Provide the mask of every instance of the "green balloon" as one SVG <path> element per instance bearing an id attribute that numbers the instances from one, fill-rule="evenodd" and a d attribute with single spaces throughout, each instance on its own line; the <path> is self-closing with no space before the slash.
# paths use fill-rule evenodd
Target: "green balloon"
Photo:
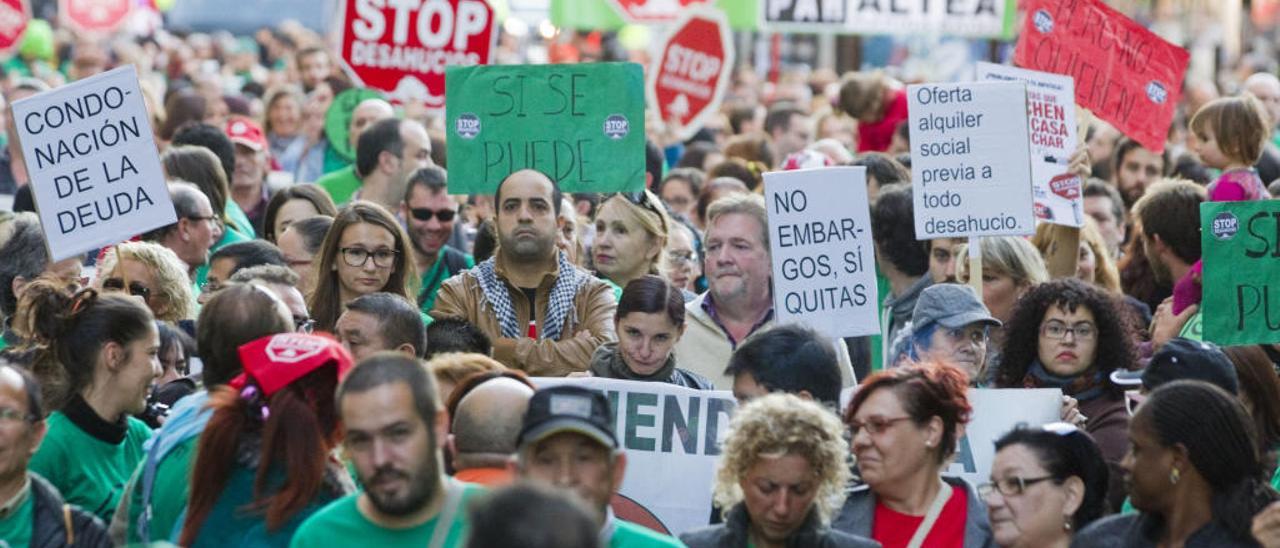
<path id="1" fill-rule="evenodd" d="M 366 88 L 352 88 L 337 94 L 326 112 L 325 121 L 325 134 L 334 150 L 348 162 L 353 162 L 355 158 L 355 151 L 349 140 L 350 121 L 354 110 L 363 100 L 374 98 L 385 98 L 381 92 Z"/>

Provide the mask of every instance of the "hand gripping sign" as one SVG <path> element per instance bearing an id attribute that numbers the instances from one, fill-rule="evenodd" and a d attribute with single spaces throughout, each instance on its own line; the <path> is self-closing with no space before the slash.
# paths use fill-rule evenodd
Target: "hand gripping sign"
<path id="1" fill-rule="evenodd" d="M 360 85 L 388 92 L 392 99 L 402 102 L 420 101 L 430 108 L 444 108 L 445 67 L 489 64 L 495 36 L 494 11 L 484 0 L 407 0 L 384 2 L 377 0 L 343 0 L 344 12 L 341 29 L 341 56 Z"/>
<path id="2" fill-rule="evenodd" d="M 690 138 L 705 122 L 706 118 L 715 114 L 727 87 L 734 58 L 734 54 L 729 27 L 722 11 L 709 6 L 686 9 L 683 17 L 663 43 L 648 72 L 647 95 L 649 107 L 660 113 L 663 121 L 676 123 L 679 128 L 678 136 L 682 141 Z"/>

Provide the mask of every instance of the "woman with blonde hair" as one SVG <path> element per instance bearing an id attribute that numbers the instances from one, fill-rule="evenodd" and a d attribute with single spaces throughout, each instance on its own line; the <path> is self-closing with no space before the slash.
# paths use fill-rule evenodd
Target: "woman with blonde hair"
<path id="1" fill-rule="evenodd" d="M 631 281 L 650 274 L 658 275 L 665 258 L 665 250 L 671 221 L 657 196 L 647 190 L 633 193 L 618 193 L 605 200 L 598 209 L 595 221 L 596 228 L 592 250 L 592 260 L 598 275 L 619 288 L 624 287 Z"/>
<path id="2" fill-rule="evenodd" d="M 142 299 L 157 319 L 173 323 L 194 319 L 196 314 L 195 292 L 186 271 L 186 266 L 172 250 L 155 243 L 138 241 L 121 243 L 107 250 L 99 263 L 98 274 L 93 286 L 104 292 L 124 292 Z"/>
<path id="3" fill-rule="evenodd" d="M 992 316 L 1004 323 L 1008 322 L 1014 305 L 1023 294 L 1032 287 L 1049 280 L 1048 272 L 1040 252 L 1025 238 L 1008 236 L 982 238 L 980 246 L 982 254 L 982 299 Z M 957 279 L 962 283 L 967 283 L 969 272 L 969 249 L 967 245 L 959 249 L 955 257 Z"/>
<path id="4" fill-rule="evenodd" d="M 714 488 L 714 500 L 725 512 L 725 523 L 680 535 L 682 541 L 691 548 L 745 547 L 768 548 L 789 546 L 856 547 L 879 546 L 868 539 L 833 530 L 827 525 L 845 499 L 845 486 L 851 475 L 846 460 L 848 449 L 840 420 L 820 404 L 791 394 L 775 393 L 751 400 L 736 412 L 724 442 Z"/>

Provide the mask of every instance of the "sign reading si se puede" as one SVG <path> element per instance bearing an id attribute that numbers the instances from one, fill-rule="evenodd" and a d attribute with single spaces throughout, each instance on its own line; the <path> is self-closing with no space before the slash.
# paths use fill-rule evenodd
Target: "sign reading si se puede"
<path id="1" fill-rule="evenodd" d="M 1202 283 L 1203 293 L 1201 308 L 1203 339 L 1223 346 L 1280 343 L 1280 202 L 1270 200 L 1243 202 L 1207 202 L 1200 205 L 1203 273 Z"/>
<path id="2" fill-rule="evenodd" d="M 136 235 L 177 221 L 166 185 L 134 65 L 128 65 L 18 101 L 12 105 L 13 116 L 51 259 L 56 261 L 122 241 Z"/>
<path id="3" fill-rule="evenodd" d="M 677 121 L 680 128 L 678 136 L 682 141 L 692 137 L 704 124 L 706 119 L 716 114 L 727 87 L 734 60 L 734 53 L 729 26 L 722 11 L 709 6 L 686 9 L 685 15 L 662 44 L 648 71 L 647 94 L 649 107 L 658 112 L 664 122 Z"/>
<path id="4" fill-rule="evenodd" d="M 980 83 L 908 86 L 908 96 L 915 225 L 918 239 L 1029 234 L 1034 231 L 1034 223 L 1025 83 L 1017 82 L 984 82 Z"/>
<path id="5" fill-rule="evenodd" d="M 726 435 L 731 415 L 736 408 L 736 400 L 728 390 L 701 391 L 661 382 L 647 382 L 590 377 L 586 378 L 535 378 L 531 381 L 540 388 L 563 384 L 574 384 L 603 392 L 608 397 L 614 418 L 615 435 L 627 457 L 626 476 L 611 505 L 618 518 L 675 535 L 706 526 L 712 509 L 712 487 L 721 443 Z"/>
<path id="6" fill-rule="evenodd" d="M 768 29 L 778 31 L 811 32 L 832 32 L 862 34 L 941 34 L 964 37 L 1009 39 L 1013 35 L 1015 0 L 951 0 L 945 1 L 917 0 L 760 0 L 763 21 Z"/>
<path id="7" fill-rule="evenodd" d="M 981 81 L 1011 81 L 1024 82 L 1027 86 L 1028 117 L 1032 159 L 1031 163 L 1035 216 L 1042 221 L 1080 228 L 1083 223 L 1080 179 L 1067 173 L 1070 161 L 1077 145 L 1076 112 L 1074 100 L 1074 87 L 1072 77 L 983 62 L 977 62 L 977 78 Z"/>
<path id="8" fill-rule="evenodd" d="M 632 63 L 597 63 L 593 64 L 511 65 L 448 68 L 447 77 L 446 133 L 449 164 L 470 167 L 452 171 L 447 185 L 450 194 L 491 194 L 508 174 L 524 169 L 534 169 L 557 181 L 564 192 L 618 192 L 643 190 L 645 183 L 644 79 L 640 65 Z"/>
<path id="9" fill-rule="evenodd" d="M 1015 50 L 1014 64 L 1025 68 L 1073 76 L 1075 85 L 1076 102 L 1152 151 L 1163 152 L 1167 132 L 1180 99 L 1182 83 L 1189 61 L 1189 52 L 1166 41 L 1098 0 L 1029 0 L 1026 7 L 1027 17 Z"/>
<path id="10" fill-rule="evenodd" d="M 434 0 L 423 2 L 384 2 L 376 0 L 343 0 L 343 13 L 340 40 L 341 57 L 359 84 L 388 92 L 391 98 L 401 102 L 418 101 L 431 108 L 443 108 L 445 99 L 445 71 L 448 66 L 489 64 L 496 36 L 493 10 L 485 0 Z"/>
<path id="11" fill-rule="evenodd" d="M 767 172 L 764 177 L 774 289 L 774 307 L 778 323 L 799 322 L 831 338 L 878 334 L 880 330 L 874 261 L 864 167 L 833 167 L 791 171 Z"/>

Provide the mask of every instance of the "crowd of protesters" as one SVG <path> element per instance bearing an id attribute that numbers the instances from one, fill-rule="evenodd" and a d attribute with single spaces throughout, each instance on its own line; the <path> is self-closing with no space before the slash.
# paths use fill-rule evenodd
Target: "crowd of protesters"
<path id="1" fill-rule="evenodd" d="M 441 113 L 393 103 L 353 84 L 318 35 L 292 24 L 239 39 L 218 33 L 94 41 L 44 25 L 2 66 L 5 125 L 0 157 L 0 281 L 0 545 L 371 546 L 741 547 L 1280 546 L 1280 345 L 1218 347 L 1202 340 L 1200 203 L 1269 199 L 1280 190 L 1280 86 L 1276 63 L 1260 62 L 1182 102 L 1163 152 L 1150 151 L 1100 120 L 1090 121 L 1070 168 L 1083 178 L 1083 228 L 1041 225 L 1032 236 L 984 238 L 972 261 L 982 264 L 980 292 L 970 286 L 970 250 L 963 239 L 916 240 L 904 83 L 889 70 L 830 75 L 790 70 L 767 82 L 750 69 L 736 71 L 721 108 L 687 141 L 660 120 L 647 125 L 645 190 L 620 194 L 566 193 L 547 174 L 525 169 L 503 177 L 492 195 L 449 195 L 447 154 Z M 137 66 L 177 221 L 83 256 L 51 261 L 8 104 L 126 63 Z M 864 165 L 874 240 L 882 335 L 831 341 L 797 324 L 775 324 L 769 225 L 762 193 L 763 172 L 813 166 Z M 584 376 L 731 392 L 738 404 L 720 450 L 704 529 L 659 532 L 618 517 L 612 502 L 630 471 L 608 396 L 583 384 Z M 1060 389 L 1060 423 L 1020 426 L 996 438 L 989 480 L 979 485 L 945 473 L 974 414 L 971 389 Z M 558 60 L 589 61 L 614 55 L 595 35 L 579 34 L 555 49 Z M 534 377 L 568 377 L 544 386 Z"/>

